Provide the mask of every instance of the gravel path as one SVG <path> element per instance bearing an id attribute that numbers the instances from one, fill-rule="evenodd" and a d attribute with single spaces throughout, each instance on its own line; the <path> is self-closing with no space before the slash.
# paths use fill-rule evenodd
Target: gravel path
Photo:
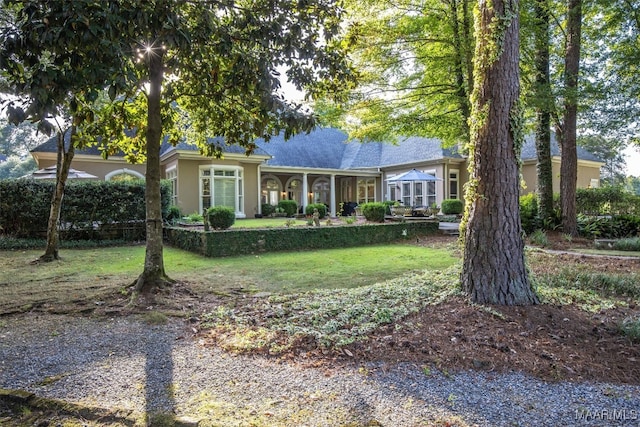
<path id="1" fill-rule="evenodd" d="M 29 316 L 0 319 L 0 388 L 29 390 L 37 395 L 102 407 L 127 409 L 137 412 L 174 411 L 177 415 L 217 421 L 211 424 L 218 426 L 330 426 L 353 425 L 411 426 L 440 425 L 483 426 L 640 426 L 640 387 L 582 383 L 547 383 L 518 374 L 501 375 L 488 373 L 464 372 L 447 375 L 438 371 L 424 372 L 421 367 L 409 364 L 390 366 L 369 365 L 356 368 L 307 368 L 258 357 L 233 356 L 200 345 L 183 322 L 176 320 L 161 326 L 150 326 L 125 317 L 99 321 L 78 317 Z"/>

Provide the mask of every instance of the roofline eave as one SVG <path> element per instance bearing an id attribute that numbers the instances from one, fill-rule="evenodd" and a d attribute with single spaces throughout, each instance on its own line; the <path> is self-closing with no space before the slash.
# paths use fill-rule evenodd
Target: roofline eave
<path id="1" fill-rule="evenodd" d="M 369 171 L 361 169 L 347 169 L 319 168 L 300 167 L 278 166 L 262 165 L 260 169 L 263 173 L 267 172 L 272 173 L 301 173 L 325 175 L 351 175 L 374 176 L 380 176 L 380 172 L 377 167 L 375 171 Z"/>

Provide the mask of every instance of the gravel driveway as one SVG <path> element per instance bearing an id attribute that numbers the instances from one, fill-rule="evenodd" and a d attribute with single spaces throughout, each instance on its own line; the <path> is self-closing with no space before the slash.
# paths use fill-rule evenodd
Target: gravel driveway
<path id="1" fill-rule="evenodd" d="M 354 426 L 378 425 L 395 427 L 435 425 L 486 426 L 640 426 L 640 387 L 582 383 L 547 383 L 518 374 L 499 374 L 470 372 L 446 373 L 409 364 L 360 366 L 351 368 L 306 367 L 259 357 L 234 356 L 200 345 L 185 322 L 173 320 L 163 326 L 150 326 L 130 318 L 103 320 L 49 315 L 0 318 L 0 388 L 27 390 L 41 396 L 102 407 L 127 409 L 138 413 L 165 411 L 204 420 L 216 420 L 211 424 L 222 426 Z"/>

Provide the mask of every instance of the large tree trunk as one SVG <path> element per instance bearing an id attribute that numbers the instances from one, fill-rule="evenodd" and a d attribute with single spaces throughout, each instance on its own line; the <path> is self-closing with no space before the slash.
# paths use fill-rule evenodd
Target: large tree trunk
<path id="1" fill-rule="evenodd" d="M 75 133 L 75 125 L 70 128 L 70 141 L 68 149 L 65 150 L 64 136 L 66 132 L 63 130 L 58 132 L 57 141 L 56 186 L 52 197 L 47 229 L 47 240 L 45 252 L 38 260 L 40 262 L 50 262 L 59 259 L 59 225 L 62 203 L 67 179 L 74 153 L 75 148 L 73 142 L 73 137 Z"/>
<path id="2" fill-rule="evenodd" d="M 567 43 L 565 57 L 565 96 L 563 137 L 561 141 L 561 154 L 560 187 L 562 218 L 562 228 L 565 233 L 574 236 L 578 234 L 577 225 L 576 200 L 577 174 L 577 125 L 578 89 L 582 8 L 582 0 L 568 0 Z"/>
<path id="3" fill-rule="evenodd" d="M 534 4 L 536 29 L 535 36 L 535 68 L 536 82 L 534 99 L 536 99 L 536 121 L 535 142 L 537 154 L 537 186 L 536 190 L 538 198 L 538 215 L 543 221 L 554 217 L 553 194 L 553 179 L 551 149 L 551 117 L 552 103 L 550 85 L 549 42 L 550 44 L 549 34 L 550 30 L 549 23 L 550 16 L 548 6 L 548 0 L 536 0 Z"/>
<path id="4" fill-rule="evenodd" d="M 506 305 L 523 305 L 534 304 L 539 301 L 531 288 L 524 260 L 524 243 L 522 238 L 519 207 L 519 146 L 522 141 L 519 116 L 519 41 L 518 0 L 480 0 L 476 23 L 477 37 L 471 140 L 471 178 L 467 196 L 466 225 L 464 229 L 464 252 L 462 276 L 462 286 L 473 302 Z"/>
<path id="5" fill-rule="evenodd" d="M 162 131 L 161 106 L 161 87 L 163 80 L 163 51 L 158 49 L 148 54 L 149 68 L 148 122 L 146 137 L 146 149 L 147 153 L 146 170 L 146 188 L 145 192 L 146 210 L 146 249 L 144 269 L 136 282 L 134 292 L 134 302 L 137 295 L 141 293 L 148 293 L 172 282 L 165 273 L 163 257 L 163 229 L 161 207 L 160 174 L 160 151 Z"/>

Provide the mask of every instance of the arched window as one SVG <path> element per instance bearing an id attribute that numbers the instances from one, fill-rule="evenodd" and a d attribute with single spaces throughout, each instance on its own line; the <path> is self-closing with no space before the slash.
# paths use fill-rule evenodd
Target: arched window
<path id="1" fill-rule="evenodd" d="M 144 175 L 134 170 L 123 168 L 110 172 L 105 175 L 105 181 L 130 180 L 145 179 Z"/>
<path id="2" fill-rule="evenodd" d="M 287 183 L 286 187 L 287 199 L 296 201 L 299 207 L 302 206 L 302 190 L 303 186 L 302 181 L 299 177 L 291 177 Z"/>
<path id="3" fill-rule="evenodd" d="M 282 187 L 280 180 L 276 177 L 272 175 L 268 175 L 263 178 L 261 182 L 261 203 L 273 205 L 277 205 L 281 197 Z"/>
<path id="4" fill-rule="evenodd" d="M 328 205 L 330 204 L 330 184 L 327 178 L 322 177 L 315 180 L 312 187 L 313 199 L 313 203 L 322 203 Z"/>

